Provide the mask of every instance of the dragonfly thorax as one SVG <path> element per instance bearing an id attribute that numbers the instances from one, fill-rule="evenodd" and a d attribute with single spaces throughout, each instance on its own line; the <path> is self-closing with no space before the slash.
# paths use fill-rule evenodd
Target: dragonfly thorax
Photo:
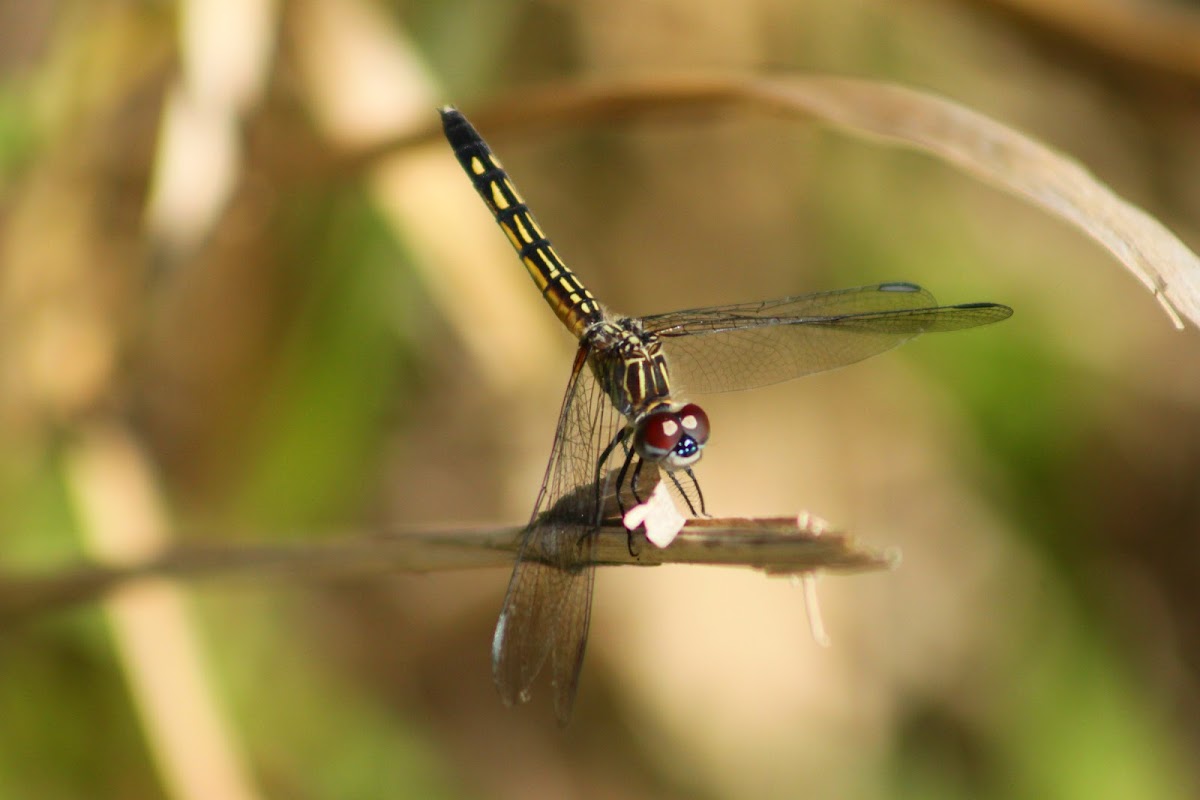
<path id="1" fill-rule="evenodd" d="M 630 420 L 637 419 L 670 399 L 670 387 L 668 367 L 658 337 L 644 330 L 639 320 L 628 318 L 615 320 L 605 319 L 591 326 L 582 337 L 581 346 L 588 348 L 588 362 L 600 386 L 616 408 Z"/>

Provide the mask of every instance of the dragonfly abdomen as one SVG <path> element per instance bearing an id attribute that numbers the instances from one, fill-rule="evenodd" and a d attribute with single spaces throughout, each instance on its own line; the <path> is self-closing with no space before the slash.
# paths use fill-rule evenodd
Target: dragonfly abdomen
<path id="1" fill-rule="evenodd" d="M 565 266 L 540 228 L 509 177 L 480 135 L 461 113 L 450 107 L 440 109 L 445 134 L 458 160 L 555 314 L 576 337 L 581 337 L 588 327 L 603 319 L 604 312 L 590 292 L 572 271 Z"/>

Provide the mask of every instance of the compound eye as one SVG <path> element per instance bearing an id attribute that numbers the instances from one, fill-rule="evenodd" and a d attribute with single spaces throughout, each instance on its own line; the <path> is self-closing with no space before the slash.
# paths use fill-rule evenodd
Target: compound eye
<path id="1" fill-rule="evenodd" d="M 710 427 L 707 415 L 698 405 L 689 403 L 683 406 L 676 414 L 683 429 L 683 433 L 693 438 L 697 444 L 703 446 L 709 437 Z"/>
<path id="2" fill-rule="evenodd" d="M 658 412 L 650 415 L 643 420 L 637 433 L 636 441 L 638 452 L 649 460 L 659 460 L 672 451 L 685 432 L 677 414 L 670 412 Z"/>

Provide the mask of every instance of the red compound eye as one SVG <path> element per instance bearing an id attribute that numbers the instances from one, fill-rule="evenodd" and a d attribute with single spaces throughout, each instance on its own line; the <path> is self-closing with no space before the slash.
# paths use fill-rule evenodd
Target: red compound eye
<path id="1" fill-rule="evenodd" d="M 644 457 L 653 460 L 663 457 L 673 449 L 685 432 L 677 414 L 670 412 L 658 412 L 650 415 L 643 420 L 637 433 L 637 448 Z"/>
<path id="2" fill-rule="evenodd" d="M 708 440 L 710 429 L 709 420 L 706 414 L 698 405 L 689 403 L 681 408 L 676 414 L 685 434 L 690 436 L 700 445 L 704 445 Z"/>

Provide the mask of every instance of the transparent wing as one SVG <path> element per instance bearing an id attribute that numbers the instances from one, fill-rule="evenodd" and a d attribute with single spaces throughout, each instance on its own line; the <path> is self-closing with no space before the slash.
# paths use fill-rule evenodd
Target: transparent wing
<path id="1" fill-rule="evenodd" d="M 910 283 L 885 283 L 863 287 L 756 302 L 674 312 L 642 318 L 646 330 L 660 335 L 671 370 L 672 384 L 679 391 L 701 393 L 740 390 L 771 384 L 854 363 L 892 348 L 922 333 L 961 330 L 1000 321 L 1011 315 L 1011 308 L 989 302 L 939 307 L 930 292 Z"/>
<path id="2" fill-rule="evenodd" d="M 532 685 L 549 658 L 556 715 L 562 725 L 570 719 L 588 633 L 594 572 L 592 548 L 608 486 L 597 487 L 597 462 L 603 449 L 624 425 L 624 419 L 601 391 L 585 361 L 586 353 L 581 347 L 567 387 L 544 482 L 522 543 L 493 639 L 493 678 L 506 705 L 529 700 Z M 612 476 L 605 470 L 607 484 Z"/>

